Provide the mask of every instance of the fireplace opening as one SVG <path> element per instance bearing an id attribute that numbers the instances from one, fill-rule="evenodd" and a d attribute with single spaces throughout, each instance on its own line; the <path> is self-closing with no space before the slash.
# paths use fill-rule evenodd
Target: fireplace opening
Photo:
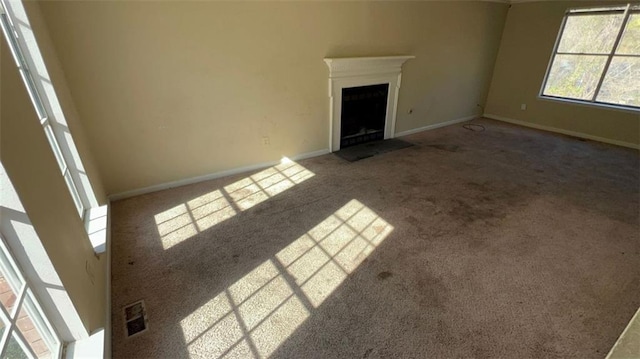
<path id="1" fill-rule="evenodd" d="M 389 89 L 389 84 L 384 84 L 346 88 L 342 88 L 342 105 L 341 122 L 340 147 L 343 148 L 367 142 L 384 139 L 386 113 L 387 111 L 387 101 Z"/>

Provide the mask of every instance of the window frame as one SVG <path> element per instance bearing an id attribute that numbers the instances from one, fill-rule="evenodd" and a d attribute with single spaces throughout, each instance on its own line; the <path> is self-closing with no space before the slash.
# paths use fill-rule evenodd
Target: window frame
<path id="1" fill-rule="evenodd" d="M 61 358 L 64 344 L 55 328 L 47 317 L 35 294 L 30 287 L 32 287 L 15 259 L 9 249 L 2 234 L 0 233 L 0 272 L 15 295 L 15 300 L 14 305 L 10 312 L 0 303 L 0 322 L 5 325 L 5 329 L 0 336 L 0 357 L 4 357 L 12 337 L 13 337 L 28 358 L 37 358 L 38 356 L 28 344 L 26 339 L 19 329 L 17 324 L 22 309 L 30 316 L 31 322 L 43 341 L 51 352 L 53 358 Z M 42 323 L 33 316 L 27 303 L 27 298 L 29 298 L 32 306 L 31 310 L 35 310 L 42 319 Z M 16 278 L 12 280 L 11 276 L 6 273 L 11 271 L 15 272 Z M 48 340 L 42 331 L 46 331 L 53 337 Z M 53 339 L 53 343 L 48 341 Z"/>
<path id="2" fill-rule="evenodd" d="M 640 58 L 640 55 L 633 55 L 627 54 L 615 55 L 632 13 L 640 15 L 640 6 L 629 3 L 624 5 L 615 5 L 604 7 L 570 8 L 565 12 L 548 64 L 538 96 L 540 99 L 570 103 L 574 104 L 613 109 L 628 112 L 640 112 L 640 105 L 623 105 L 614 103 L 598 101 L 597 99 L 614 56 Z M 603 69 L 591 100 L 586 100 L 560 96 L 548 95 L 544 93 L 548 82 L 551 70 L 557 55 L 590 56 L 594 55 L 597 56 L 606 57 L 605 65 Z M 613 14 L 623 14 L 623 19 L 617 34 L 613 45 L 609 53 L 598 54 L 588 53 L 571 53 L 557 52 L 562 39 L 569 16 L 576 16 L 600 14 Z"/>
<path id="3" fill-rule="evenodd" d="M 65 132 L 69 132 L 56 118 L 50 102 L 58 99 L 49 99 L 41 81 L 36 81 L 37 74 L 31 69 L 38 69 L 25 38 L 18 30 L 15 25 L 10 0 L 0 0 L 0 26 L 13 56 L 42 127 L 53 153 L 60 168 L 63 179 L 68 189 L 75 207 L 81 219 L 87 224 L 91 209 L 98 206 L 93 190 L 87 180 L 82 180 L 77 164 L 80 160 L 79 155 L 75 156 L 70 147 L 76 148 L 71 136 L 65 136 Z"/>

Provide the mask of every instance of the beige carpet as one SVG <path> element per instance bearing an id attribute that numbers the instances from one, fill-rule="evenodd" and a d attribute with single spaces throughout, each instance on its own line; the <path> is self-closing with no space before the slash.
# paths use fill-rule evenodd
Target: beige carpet
<path id="1" fill-rule="evenodd" d="M 112 252 L 113 358 L 207 358 L 230 357 L 317 358 L 603 358 L 640 305 L 640 166 L 638 151 L 482 120 L 487 131 L 473 132 L 454 126 L 404 137 L 415 146 L 351 163 L 332 155 L 282 164 L 266 170 L 192 185 L 115 202 L 112 208 Z M 148 332 L 126 340 L 121 308 L 141 298 L 146 301 L 150 325 Z"/>

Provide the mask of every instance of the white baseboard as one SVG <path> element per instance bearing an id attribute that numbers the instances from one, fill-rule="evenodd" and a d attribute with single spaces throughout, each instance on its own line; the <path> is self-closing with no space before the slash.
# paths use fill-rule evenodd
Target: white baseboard
<path id="1" fill-rule="evenodd" d="M 331 151 L 327 147 L 326 149 L 300 154 L 292 157 L 289 159 L 296 161 L 320 156 L 331 153 L 329 152 Z"/>
<path id="2" fill-rule="evenodd" d="M 111 203 L 109 202 L 107 206 L 107 231 L 106 235 L 105 270 L 106 297 L 105 302 L 106 306 L 104 336 L 103 350 L 104 358 L 112 358 L 112 324 L 111 315 L 112 311 L 111 290 L 111 234 L 110 230 L 111 226 Z"/>
<path id="3" fill-rule="evenodd" d="M 523 121 L 513 119 L 491 114 L 484 114 L 483 117 L 504 122 L 515 124 L 521 126 L 552 132 L 558 133 L 570 136 L 577 137 L 600 142 L 611 144 L 634 149 L 640 149 L 640 144 L 636 144 L 612 139 L 582 133 L 548 126 L 540 125 Z"/>
<path id="4" fill-rule="evenodd" d="M 443 127 L 455 124 L 472 120 L 475 118 L 479 117 L 479 115 L 473 115 L 465 117 L 447 121 L 434 124 L 405 131 L 399 132 L 395 134 L 395 137 L 399 137 L 413 134 L 425 131 Z"/>
<path id="5" fill-rule="evenodd" d="M 171 188 L 187 185 L 224 177 L 265 168 L 273 166 L 281 162 L 279 161 L 271 161 L 269 162 L 261 163 L 232 169 L 195 177 L 160 184 L 142 188 L 126 191 L 108 196 L 109 201 L 114 201 L 140 195 L 159 191 Z M 324 155 L 330 153 L 329 148 L 301 154 L 289 157 L 292 160 L 296 161 Z"/>

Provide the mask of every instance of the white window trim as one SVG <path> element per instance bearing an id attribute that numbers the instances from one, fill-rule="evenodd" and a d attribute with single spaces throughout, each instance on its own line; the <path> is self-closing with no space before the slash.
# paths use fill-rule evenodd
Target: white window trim
<path id="1" fill-rule="evenodd" d="M 25 65 L 21 66 L 20 61 L 16 59 L 19 68 L 25 67 L 21 72 L 24 81 L 42 125 L 45 133 L 51 145 L 53 154 L 60 166 L 62 175 L 69 190 L 70 195 L 82 219 L 95 252 L 99 254 L 104 252 L 106 240 L 106 213 L 106 206 L 99 206 L 98 202 L 85 171 L 57 96 L 34 35 L 30 27 L 24 6 L 20 0 L 0 0 L 0 13 L 5 13 L 11 23 L 14 34 L 7 34 L 3 26 L 7 40 L 11 35 L 12 39 L 8 41 L 15 58 L 19 57 L 23 59 Z M 20 55 L 16 57 L 11 41 L 15 40 Z M 47 128 L 51 129 L 53 139 L 47 133 Z"/>
<path id="2" fill-rule="evenodd" d="M 50 259 L 23 206 L 14 187 L 0 161 L 0 230 L 14 261 L 18 264 L 20 269 L 50 320 L 63 342 L 70 343 L 87 338 L 89 335 L 70 297 Z M 109 262 L 109 253 L 107 253 L 107 265 Z"/>
<path id="3" fill-rule="evenodd" d="M 54 358 L 60 358 L 62 354 L 63 343 L 55 329 L 51 324 L 40 304 L 36 296 L 31 289 L 31 285 L 16 262 L 3 237 L 0 233 L 0 249 L 9 262 L 0 261 L 0 266 L 2 269 L 2 274 L 16 296 L 16 300 L 10 314 L 1 304 L 0 311 L 1 320 L 7 324 L 3 333 L 0 339 L 0 357 L 6 357 L 5 352 L 8 346 L 11 336 L 15 334 L 18 343 L 26 355 L 32 358 L 38 358 L 29 345 L 26 345 L 27 340 L 17 328 L 17 322 L 20 311 L 24 308 L 30 316 L 33 316 L 26 307 L 25 301 L 28 295 L 30 298 L 35 310 L 39 312 L 44 322 L 45 329 L 35 318 L 31 317 L 31 321 L 38 332 L 42 337 L 43 341 L 47 341 L 43 333 L 46 329 L 53 337 L 54 343 L 48 343 L 47 346 L 51 351 Z M 22 284 L 19 289 L 17 283 L 13 283 L 10 277 L 5 275 L 8 271 L 7 265 L 12 268 L 16 273 Z"/>
<path id="4" fill-rule="evenodd" d="M 574 106 L 585 107 L 597 108 L 607 110 L 611 110 L 621 112 L 637 114 L 640 110 L 635 108 L 616 105 L 607 103 L 591 102 L 578 100 L 567 98 L 556 97 L 545 95 L 539 95 L 538 99 L 551 102 L 558 103 L 566 104 Z"/>
<path id="5" fill-rule="evenodd" d="M 546 100 L 582 105 L 619 110 L 636 113 L 640 111 L 640 106 L 627 106 L 613 103 L 601 102 L 596 100 L 609 68 L 611 62 L 614 56 L 621 56 L 614 54 L 618 46 L 628 22 L 631 13 L 640 13 L 640 9 L 628 2 L 624 7 L 618 6 L 614 6 L 609 10 L 588 11 L 593 8 L 573 8 L 566 11 L 551 54 L 540 91 L 539 90 L 538 98 Z M 612 48 L 609 54 L 598 54 L 604 56 L 608 56 L 600 78 L 591 100 L 585 100 L 559 96 L 545 95 L 544 91 L 547 84 L 550 72 L 556 56 L 558 53 L 558 48 L 563 35 L 568 18 L 571 13 L 577 11 L 587 13 L 598 13 L 623 12 L 624 17 Z M 577 55 L 588 55 L 586 54 L 574 54 Z"/>

